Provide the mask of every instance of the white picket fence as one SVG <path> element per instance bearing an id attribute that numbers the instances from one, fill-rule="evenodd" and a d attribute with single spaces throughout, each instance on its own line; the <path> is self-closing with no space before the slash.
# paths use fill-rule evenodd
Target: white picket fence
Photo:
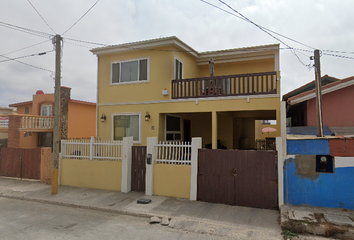
<path id="1" fill-rule="evenodd" d="M 165 164 L 191 165 L 191 148 L 192 146 L 190 142 L 182 142 L 178 141 L 174 142 L 167 141 L 169 142 L 161 142 L 161 141 L 155 144 L 156 150 L 156 163 Z"/>
<path id="2" fill-rule="evenodd" d="M 84 159 L 99 160 L 122 161 L 123 157 L 123 141 L 117 141 L 101 140 L 97 138 L 92 137 L 89 139 L 77 139 L 61 140 L 61 149 L 62 157 L 65 158 Z"/>

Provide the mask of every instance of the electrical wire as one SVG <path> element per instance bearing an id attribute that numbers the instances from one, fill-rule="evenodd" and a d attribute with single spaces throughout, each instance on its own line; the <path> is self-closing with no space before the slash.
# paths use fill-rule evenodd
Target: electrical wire
<path id="1" fill-rule="evenodd" d="M 294 42 L 309 48 L 315 49 L 315 48 L 300 42 L 291 38 L 276 32 L 257 24 L 259 26 L 267 31 L 271 32 L 277 35 Z M 209 5 L 220 10 L 225 12 L 242 20 L 247 21 L 247 20 L 237 15 L 222 8 L 215 5 L 204 0 L 200 0 L 200 1 Z"/>
<path id="2" fill-rule="evenodd" d="M 1 56 L 7 58 L 7 60 L 4 60 L 0 61 L 0 63 L 14 60 L 25 58 L 35 56 L 39 56 L 44 55 L 50 52 L 52 52 L 55 50 L 51 50 L 49 51 L 43 52 L 35 54 L 32 54 L 24 56 L 14 58 L 10 58 L 3 55 L 0 55 Z"/>
<path id="3" fill-rule="evenodd" d="M 27 0 L 32 7 L 40 17 L 46 24 L 53 32 L 55 35 L 56 33 L 53 29 L 45 20 L 41 15 L 30 1 L 31 0 Z"/>
<path id="4" fill-rule="evenodd" d="M 342 51 L 330 50 L 322 50 L 320 51 L 327 52 L 339 53 L 348 54 L 354 54 L 354 52 L 346 52 Z"/>
<path id="5" fill-rule="evenodd" d="M 217 0 L 229 8 L 233 11 L 240 15 L 245 20 L 250 23 L 257 27 L 264 32 L 270 36 L 275 39 L 279 42 L 283 44 L 289 48 L 293 54 L 294 55 L 295 55 L 299 62 L 309 69 L 312 68 L 311 64 L 305 64 L 296 53 L 296 52 L 291 46 L 287 44 L 283 41 L 273 35 L 268 31 L 266 30 L 261 26 L 255 23 L 233 8 L 229 5 L 223 1 L 221 0 Z"/>
<path id="6" fill-rule="evenodd" d="M 78 44 L 72 43 L 68 41 L 65 41 L 65 43 L 72 45 L 81 47 L 86 48 L 90 48 L 91 50 L 91 47 Z"/>
<path id="7" fill-rule="evenodd" d="M 15 59 L 12 59 L 6 56 L 2 55 L 0 55 L 1 56 L 5 58 L 6 58 L 10 59 L 14 61 L 22 64 L 28 66 L 38 69 L 49 72 L 53 73 L 55 72 L 44 68 L 39 67 L 26 63 L 23 62 Z"/>
<path id="8" fill-rule="evenodd" d="M 62 34 L 62 36 L 67 32 L 73 27 L 87 14 L 100 0 L 98 0 L 90 7 L 92 8 L 90 8 L 85 12 L 83 16 L 78 19 L 75 23 Z"/>
<path id="9" fill-rule="evenodd" d="M 6 55 L 17 52 L 23 50 L 36 46 L 44 43 L 49 41 L 51 40 L 45 40 L 45 41 L 35 44 L 29 46 L 16 50 L 6 53 L 5 53 L 1 55 Z"/>
<path id="10" fill-rule="evenodd" d="M 0 26 L 6 27 L 11 29 L 26 33 L 41 37 L 46 38 L 47 38 L 51 39 L 53 35 L 46 33 L 30 29 L 21 27 L 14 25 L 3 22 L 0 21 Z"/>
<path id="11" fill-rule="evenodd" d="M 352 57 L 344 56 L 335 54 L 321 53 L 324 55 L 336 57 L 348 59 L 354 59 L 354 57 Z"/>

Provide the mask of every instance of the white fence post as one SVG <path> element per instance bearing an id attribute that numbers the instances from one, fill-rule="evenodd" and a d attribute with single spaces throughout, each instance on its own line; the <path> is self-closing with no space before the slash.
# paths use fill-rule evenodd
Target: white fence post
<path id="1" fill-rule="evenodd" d="M 191 151 L 191 176 L 190 195 L 190 200 L 197 200 L 197 186 L 198 166 L 198 149 L 202 148 L 202 138 L 198 137 L 199 138 L 192 138 L 192 141 L 191 146 L 192 144 Z"/>
<path id="2" fill-rule="evenodd" d="M 59 154 L 59 158 L 58 173 L 58 186 L 62 185 L 61 184 L 61 175 L 62 169 L 61 164 L 63 156 L 63 153 L 66 154 L 65 151 L 66 149 L 65 140 L 61 140 L 61 152 Z"/>
<path id="3" fill-rule="evenodd" d="M 90 142 L 90 146 L 89 144 L 90 150 L 90 160 L 93 160 L 94 146 L 93 145 L 94 141 L 94 137 L 91 137 Z"/>
<path id="4" fill-rule="evenodd" d="M 279 207 L 283 205 L 284 205 L 284 174 L 283 170 L 284 166 L 284 161 L 286 157 L 287 153 L 286 130 L 286 104 L 283 100 L 280 104 L 280 121 L 281 137 L 277 137 L 276 140 L 276 145 L 278 153 L 278 203 Z"/>
<path id="5" fill-rule="evenodd" d="M 147 158 L 151 153 L 151 164 L 147 164 L 146 162 L 146 180 L 145 195 L 150 196 L 154 195 L 153 194 L 153 172 L 154 162 L 156 158 L 156 149 L 155 145 L 157 144 L 157 137 L 148 137 L 147 140 Z"/>
<path id="6" fill-rule="evenodd" d="M 124 137 L 123 140 L 123 151 L 122 155 L 123 159 L 122 160 L 122 171 L 121 188 L 121 192 L 126 193 L 130 192 L 131 190 L 131 178 L 132 158 L 132 151 L 133 141 L 133 137 Z"/>

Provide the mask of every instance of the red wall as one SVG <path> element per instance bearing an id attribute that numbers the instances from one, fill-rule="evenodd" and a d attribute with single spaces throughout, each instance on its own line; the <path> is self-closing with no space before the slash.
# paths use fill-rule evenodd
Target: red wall
<path id="1" fill-rule="evenodd" d="M 323 95 L 322 97 L 323 123 L 324 126 L 354 126 L 354 85 L 348 87 L 329 93 Z M 307 126 L 316 126 L 316 99 L 314 98 L 307 101 Z"/>
<path id="2" fill-rule="evenodd" d="M 351 157 L 354 156 L 354 139 L 351 139 L 346 138 L 342 139 L 329 139 L 330 153 L 331 156 Z"/>

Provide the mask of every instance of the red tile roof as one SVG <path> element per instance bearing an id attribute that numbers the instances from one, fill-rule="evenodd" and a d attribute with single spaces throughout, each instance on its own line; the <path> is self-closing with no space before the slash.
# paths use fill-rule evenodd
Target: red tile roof
<path id="1" fill-rule="evenodd" d="M 25 105 L 32 104 L 32 101 L 25 101 L 27 102 L 23 102 L 11 104 L 10 103 L 9 107 L 16 107 Z"/>

